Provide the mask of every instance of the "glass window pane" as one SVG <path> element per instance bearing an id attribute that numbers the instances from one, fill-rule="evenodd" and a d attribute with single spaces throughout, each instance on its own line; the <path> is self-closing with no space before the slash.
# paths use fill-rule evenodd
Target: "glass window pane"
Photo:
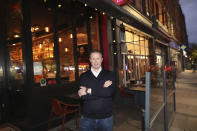
<path id="1" fill-rule="evenodd" d="M 127 43 L 127 52 L 130 54 L 134 54 L 134 45 L 130 43 Z"/>
<path id="2" fill-rule="evenodd" d="M 126 42 L 129 42 L 125 44 L 127 44 L 127 52 L 130 54 L 134 54 L 134 50 L 133 41 L 133 34 L 130 32 L 126 31 L 125 33 L 126 37 Z"/>
<path id="3" fill-rule="evenodd" d="M 88 70 L 89 68 L 89 56 L 88 58 L 89 52 L 88 42 L 87 31 L 87 21 L 86 23 L 85 19 L 83 19 L 84 21 L 79 24 L 77 24 L 77 29 L 76 27 L 77 35 L 77 49 L 78 59 L 79 75 L 84 72 Z"/>
<path id="4" fill-rule="evenodd" d="M 140 37 L 140 45 L 141 55 L 145 55 L 145 41 L 144 37 Z"/>
<path id="5" fill-rule="evenodd" d="M 62 6 L 63 7 L 59 8 L 57 15 L 58 15 L 58 37 L 60 58 L 60 71 L 61 83 L 64 84 L 66 83 L 75 81 L 75 71 L 74 54 L 74 46 L 73 37 L 74 35 L 72 31 L 73 27 L 72 26 L 72 22 L 75 18 L 73 14 L 76 11 L 75 6 L 76 5 L 77 7 L 77 2 L 74 2 L 70 0 L 65 0 L 67 1 L 62 1 Z"/>
<path id="6" fill-rule="evenodd" d="M 133 42 L 133 34 L 130 32 L 127 31 L 125 32 L 126 42 Z"/>
<path id="7" fill-rule="evenodd" d="M 139 36 L 135 34 L 134 33 L 133 43 L 139 45 Z"/>
<path id="8" fill-rule="evenodd" d="M 17 87 L 17 90 L 19 86 L 21 89 L 21 85 L 24 84 L 23 75 L 23 64 L 22 49 L 22 42 L 16 42 L 18 43 L 10 44 L 8 46 L 9 56 L 10 62 L 9 67 L 10 65 L 10 79 L 9 79 L 12 85 L 12 87 Z"/>
<path id="9" fill-rule="evenodd" d="M 56 78 L 56 67 L 54 57 L 54 44 L 52 28 L 53 22 L 53 17 L 50 5 L 46 6 L 45 5 L 44 1 L 39 0 L 35 0 L 31 2 L 31 15 L 32 25 L 31 29 L 32 33 L 33 55 L 34 75 L 34 81 L 35 83 L 39 83 L 42 78 Z"/>
<path id="10" fill-rule="evenodd" d="M 148 39 L 145 39 L 145 47 L 149 48 L 148 47 Z"/>
<path id="11" fill-rule="evenodd" d="M 138 44 L 134 44 L 135 52 L 136 55 L 140 55 L 140 49 Z"/>
<path id="12" fill-rule="evenodd" d="M 8 6 L 6 17 L 7 31 L 8 49 L 9 55 L 9 71 L 10 76 L 9 77 L 9 81 L 13 90 L 22 90 L 23 84 L 24 84 L 23 73 L 23 66 L 22 47 L 22 25 L 22 15 L 21 0 L 16 0 L 18 1 L 9 1 L 7 2 Z"/>
<path id="13" fill-rule="evenodd" d="M 63 29 L 58 31 L 59 40 L 59 44 L 60 60 L 60 75 L 63 83 L 68 82 L 74 81 L 75 79 L 75 70 L 74 61 L 73 38 L 72 29 L 70 28 L 66 29 Z"/>
<path id="14" fill-rule="evenodd" d="M 140 47 L 141 51 L 141 55 L 145 55 L 145 48 L 144 47 Z"/>
<path id="15" fill-rule="evenodd" d="M 149 55 L 149 50 L 150 49 L 146 48 L 145 47 L 146 55 Z"/>

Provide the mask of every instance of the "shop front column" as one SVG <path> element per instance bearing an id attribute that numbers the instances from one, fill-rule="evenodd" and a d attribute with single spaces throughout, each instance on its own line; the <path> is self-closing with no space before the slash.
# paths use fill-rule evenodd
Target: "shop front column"
<path id="1" fill-rule="evenodd" d="M 0 44 L 0 122 L 7 122 L 8 120 L 8 114 L 9 110 L 8 105 L 9 100 L 8 99 L 8 66 L 8 60 L 7 62 L 8 56 L 8 52 L 6 36 L 6 8 L 1 8 L 0 11 Z"/>
<path id="2" fill-rule="evenodd" d="M 34 83 L 33 64 L 33 59 L 32 46 L 32 42 L 31 25 L 31 15 L 30 11 L 31 7 L 31 0 L 22 0 L 22 9 L 23 19 L 22 23 L 23 25 L 22 31 L 23 37 L 23 43 L 22 47 L 23 53 L 23 67 L 24 83 L 24 87 L 25 95 L 27 106 L 27 115 L 28 119 L 27 126 L 26 125 L 28 131 L 31 126 L 31 125 L 29 122 L 31 114 L 30 109 L 31 111 L 31 103 L 30 99 L 33 97 L 37 97 L 36 96 L 32 96 L 31 93 L 34 86 L 33 87 Z"/>

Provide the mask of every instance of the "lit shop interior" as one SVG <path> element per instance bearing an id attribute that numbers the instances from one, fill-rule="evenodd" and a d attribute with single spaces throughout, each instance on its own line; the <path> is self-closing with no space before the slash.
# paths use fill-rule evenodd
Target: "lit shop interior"
<path id="1" fill-rule="evenodd" d="M 74 82 L 79 75 L 83 72 L 89 69 L 88 54 L 91 49 L 100 49 L 100 45 L 98 15 L 95 11 L 91 11 L 82 4 L 76 2 L 70 1 L 64 1 L 61 6 L 63 6 L 57 10 L 57 19 L 56 17 L 57 25 L 57 42 L 59 48 L 55 51 L 54 44 L 54 18 L 53 14 L 54 12 L 52 6 L 53 3 L 45 3 L 42 1 L 36 0 L 31 2 L 31 22 L 32 44 L 33 59 L 34 79 L 34 83 L 40 83 L 40 80 L 43 78 L 47 79 L 56 78 L 57 70 L 55 56 L 54 54 L 58 52 L 59 54 L 59 73 L 61 80 L 61 84 L 72 82 Z M 10 81 L 16 81 L 22 84 L 23 82 L 23 69 L 22 32 L 20 27 L 21 25 L 19 19 L 21 18 L 13 19 L 15 24 L 8 26 L 9 39 L 9 50 L 10 72 Z M 14 32 L 10 29 L 16 28 Z M 74 26 L 73 21 L 77 21 Z M 71 9 L 73 8 L 77 8 L 77 10 Z M 72 13 L 76 13 L 74 17 Z M 76 71 L 76 66 L 78 68 Z M 10 12 L 11 15 L 13 12 Z M 20 8 L 17 9 L 20 10 Z"/>

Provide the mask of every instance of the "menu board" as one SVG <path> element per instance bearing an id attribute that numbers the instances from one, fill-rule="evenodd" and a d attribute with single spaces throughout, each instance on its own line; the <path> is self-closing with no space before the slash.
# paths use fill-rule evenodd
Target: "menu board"
<path id="1" fill-rule="evenodd" d="M 41 62 L 34 62 L 33 66 L 34 64 L 34 75 L 42 75 L 42 73 L 43 67 Z"/>

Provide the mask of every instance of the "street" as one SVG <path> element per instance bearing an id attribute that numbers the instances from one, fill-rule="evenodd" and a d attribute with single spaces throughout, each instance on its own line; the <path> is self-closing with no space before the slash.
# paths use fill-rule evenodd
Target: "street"
<path id="1" fill-rule="evenodd" d="M 175 117 L 172 123 L 172 125 L 170 129 L 170 131 L 196 131 L 197 129 L 197 73 L 192 73 L 192 71 L 190 70 L 186 70 L 186 71 L 179 74 L 178 77 L 176 84 L 176 112 Z"/>

